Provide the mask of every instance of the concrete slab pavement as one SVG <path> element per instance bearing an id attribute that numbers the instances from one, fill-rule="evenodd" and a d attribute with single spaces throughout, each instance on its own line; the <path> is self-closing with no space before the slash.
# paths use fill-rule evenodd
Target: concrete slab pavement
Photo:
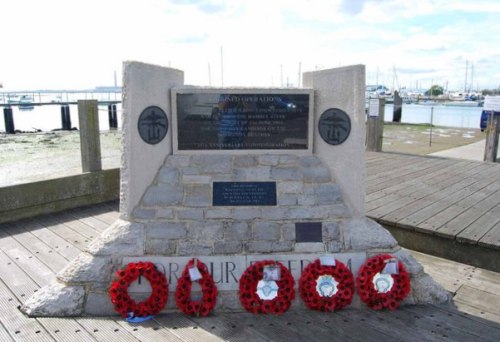
<path id="1" fill-rule="evenodd" d="M 447 158 L 462 159 L 478 161 L 484 161 L 485 140 L 481 140 L 481 141 L 458 147 L 429 154 L 429 155 L 443 157 Z M 500 153 L 496 155 L 500 157 Z"/>

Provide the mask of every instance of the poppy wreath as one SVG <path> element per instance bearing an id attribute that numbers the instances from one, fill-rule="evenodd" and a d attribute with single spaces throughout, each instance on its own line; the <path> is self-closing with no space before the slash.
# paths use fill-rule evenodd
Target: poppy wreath
<path id="1" fill-rule="evenodd" d="M 186 314 L 200 316 L 207 316 L 214 308 L 216 304 L 218 291 L 217 287 L 214 282 L 212 277 L 209 272 L 207 267 L 204 263 L 197 259 L 191 259 L 187 264 L 181 276 L 178 281 L 175 293 L 175 299 L 177 307 Z M 196 267 L 199 271 L 202 277 L 199 281 L 202 291 L 202 299 L 199 301 L 192 301 L 191 296 L 192 282 L 189 271 L 191 267 Z"/>
<path id="2" fill-rule="evenodd" d="M 127 317 L 129 313 L 133 313 L 137 317 L 144 317 L 157 314 L 163 309 L 168 299 L 168 282 L 164 274 L 156 269 L 156 266 L 150 262 L 139 262 L 135 263 L 130 263 L 124 268 L 116 272 L 117 279 L 111 285 L 109 291 L 111 301 L 114 305 L 115 311 L 123 317 Z M 152 289 L 151 294 L 145 301 L 137 303 L 131 298 L 128 292 L 129 285 L 140 277 L 138 276 L 142 276 L 149 281 Z"/>
<path id="3" fill-rule="evenodd" d="M 254 263 L 247 268 L 242 275 L 239 282 L 239 296 L 242 306 L 248 311 L 255 314 L 266 314 L 271 313 L 277 315 L 284 314 L 290 307 L 292 301 L 295 297 L 294 283 L 295 281 L 290 271 L 282 264 L 273 260 L 262 260 Z M 278 287 L 277 296 L 271 300 L 262 300 L 257 293 L 258 282 L 263 279 L 263 272 L 264 266 L 278 266 L 280 269 L 280 280 L 275 281 Z"/>
<path id="4" fill-rule="evenodd" d="M 375 310 L 380 310 L 384 308 L 395 310 L 399 307 L 399 303 L 410 293 L 410 280 L 409 275 L 401 261 L 398 261 L 398 274 L 390 274 L 393 280 L 393 284 L 386 292 L 382 292 L 377 289 L 374 284 L 374 278 L 377 274 L 381 273 L 385 266 L 387 260 L 394 258 L 389 255 L 386 254 L 382 255 L 378 255 L 368 259 L 359 270 L 357 278 L 357 287 L 358 293 L 361 299 L 366 305 Z"/>
<path id="5" fill-rule="evenodd" d="M 354 281 L 354 277 L 350 270 L 341 261 L 335 260 L 335 266 L 331 266 L 321 265 L 320 260 L 316 259 L 315 261 L 307 265 L 304 269 L 299 280 L 299 291 L 305 304 L 309 309 L 328 312 L 340 310 L 351 303 L 353 298 L 355 285 Z M 334 286 L 330 283 L 326 284 L 325 292 L 328 291 L 328 293 L 323 293 L 322 285 L 317 283 L 323 278 L 329 276 L 338 284 Z"/>

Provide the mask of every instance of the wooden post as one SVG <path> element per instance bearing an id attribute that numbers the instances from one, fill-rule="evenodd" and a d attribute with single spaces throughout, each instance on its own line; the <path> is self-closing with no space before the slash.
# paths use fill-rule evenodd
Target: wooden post
<path id="1" fill-rule="evenodd" d="M 78 100 L 78 108 L 80 132 L 81 151 L 82 161 L 82 171 L 85 172 L 102 171 L 100 144 L 98 112 L 98 104 L 97 100 Z"/>
<path id="2" fill-rule="evenodd" d="M 114 104 L 109 104 L 108 107 L 108 116 L 109 128 L 110 130 L 115 129 L 117 129 L 117 118 L 116 105 Z"/>
<path id="3" fill-rule="evenodd" d="M 384 121 L 385 99 L 378 99 L 378 116 L 375 116 L 368 114 L 367 127 L 367 136 L 366 151 L 378 152 L 382 152 L 383 137 Z"/>
<path id="4" fill-rule="evenodd" d="M 13 115 L 13 111 L 11 107 L 4 107 L 3 112 L 4 110 L 4 116 L 5 130 L 7 134 L 15 134 L 15 129 Z"/>
<path id="5" fill-rule="evenodd" d="M 393 114 L 393 122 L 401 122 L 402 112 L 402 99 L 399 94 L 398 91 L 394 91 L 394 95 Z"/>
<path id="6" fill-rule="evenodd" d="M 496 112 L 491 111 L 488 116 L 488 120 L 486 132 L 486 143 L 485 148 L 484 161 L 496 162 L 497 156 L 500 128 L 500 115 L 496 115 Z"/>

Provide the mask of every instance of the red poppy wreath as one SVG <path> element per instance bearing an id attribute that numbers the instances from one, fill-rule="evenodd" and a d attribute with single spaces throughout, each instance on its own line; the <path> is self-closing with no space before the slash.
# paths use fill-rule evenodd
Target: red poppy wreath
<path id="1" fill-rule="evenodd" d="M 410 280 L 409 275 L 401 261 L 397 261 L 390 255 L 385 254 L 372 257 L 365 262 L 361 267 L 358 273 L 357 280 L 357 288 L 361 300 L 371 308 L 375 310 L 380 310 L 384 308 L 395 310 L 399 307 L 399 303 L 410 293 Z M 393 271 L 386 271 L 388 262 L 393 264 Z"/>
<path id="2" fill-rule="evenodd" d="M 131 312 L 136 317 L 144 317 L 157 314 L 164 308 L 168 298 L 168 282 L 164 274 L 156 269 L 155 265 L 150 262 L 138 262 L 136 263 L 130 263 L 124 268 L 116 272 L 117 279 L 111 285 L 109 291 L 111 301 L 114 305 L 115 311 L 123 317 L 127 317 Z M 131 298 L 128 292 L 129 285 L 140 277 L 138 276 L 142 276 L 149 281 L 152 289 L 150 296 L 144 301 L 137 303 Z"/>
<path id="3" fill-rule="evenodd" d="M 299 290 L 302 298 L 305 304 L 309 309 L 329 312 L 333 311 L 340 310 L 351 303 L 354 293 L 354 278 L 351 272 L 342 262 L 335 260 L 334 265 L 322 265 L 319 259 L 317 259 L 305 267 L 299 280 Z"/>
<path id="4" fill-rule="evenodd" d="M 200 316 L 207 316 L 215 307 L 217 300 L 218 289 L 214 282 L 212 277 L 209 272 L 207 267 L 204 263 L 197 259 L 191 259 L 186 266 L 181 276 L 178 281 L 175 293 L 175 299 L 177 307 L 186 314 Z M 198 281 L 202 291 L 202 297 L 200 301 L 191 301 L 191 291 L 193 281 Z"/>
<path id="5" fill-rule="evenodd" d="M 241 304 L 247 311 L 257 314 L 266 314 L 271 313 L 277 315 L 284 313 L 290 308 L 292 300 L 295 298 L 294 279 L 290 271 L 279 262 L 271 260 L 264 260 L 253 263 L 246 269 L 240 279 L 239 292 L 239 296 Z M 275 278 L 264 279 L 264 268 L 274 269 L 279 276 Z"/>

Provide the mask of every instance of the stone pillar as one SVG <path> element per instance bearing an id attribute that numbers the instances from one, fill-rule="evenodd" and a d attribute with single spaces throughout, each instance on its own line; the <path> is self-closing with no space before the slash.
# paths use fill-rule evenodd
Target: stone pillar
<path id="1" fill-rule="evenodd" d="M 81 156 L 82 160 L 82 171 L 85 172 L 102 171 L 99 128 L 97 100 L 79 100 L 78 103 L 79 121 L 80 131 Z"/>
<path id="2" fill-rule="evenodd" d="M 179 70 L 136 62 L 125 62 L 123 68 L 124 72 L 122 129 L 123 133 L 123 154 L 121 170 L 120 210 L 122 218 L 128 218 L 140 200 L 146 189 L 151 183 L 167 155 L 172 154 L 172 130 L 169 126 L 166 135 L 161 141 L 154 144 L 146 143 L 141 137 L 138 130 L 138 123 L 141 113 L 150 106 L 156 106 L 166 113 L 169 125 L 171 125 L 171 107 L 170 88 L 183 85 L 184 81 L 184 73 Z"/>
<path id="3" fill-rule="evenodd" d="M 345 67 L 304 73 L 303 80 L 304 87 L 310 87 L 315 90 L 314 109 L 314 151 L 329 167 L 341 189 L 344 200 L 355 216 L 364 216 L 364 202 L 365 192 L 364 188 L 365 166 L 364 156 L 366 132 L 365 125 L 365 65 L 356 65 Z M 351 123 L 351 130 L 349 136 L 343 143 L 336 145 L 331 145 L 325 142 L 320 136 L 318 126 L 320 117 L 327 109 L 339 109 L 349 116 Z"/>

